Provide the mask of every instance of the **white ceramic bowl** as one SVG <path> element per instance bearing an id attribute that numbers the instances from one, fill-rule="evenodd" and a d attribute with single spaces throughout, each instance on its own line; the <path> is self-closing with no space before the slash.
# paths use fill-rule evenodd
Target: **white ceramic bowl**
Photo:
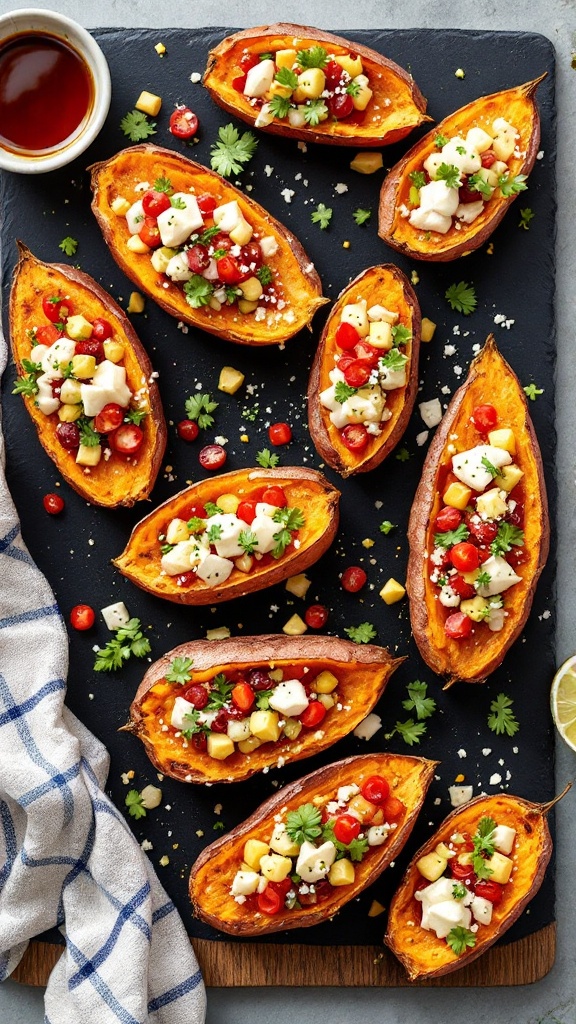
<path id="1" fill-rule="evenodd" d="M 61 147 L 44 153 L 32 154 L 5 148 L 0 139 L 0 167 L 13 172 L 31 174 L 48 172 L 72 162 L 77 157 L 93 142 L 103 125 L 109 109 L 111 97 L 111 84 L 109 68 L 101 49 L 87 30 L 74 21 L 56 12 L 46 10 L 26 8 L 12 11 L 0 17 L 0 46 L 7 40 L 21 33 L 32 32 L 39 34 L 45 32 L 66 42 L 82 57 L 92 77 L 93 91 L 93 101 L 92 108 L 80 130 L 68 143 L 64 142 Z"/>

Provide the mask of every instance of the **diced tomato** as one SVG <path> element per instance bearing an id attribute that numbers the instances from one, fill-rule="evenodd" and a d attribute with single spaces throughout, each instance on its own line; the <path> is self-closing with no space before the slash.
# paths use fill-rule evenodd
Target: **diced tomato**
<path id="1" fill-rule="evenodd" d="M 292 440 L 292 430 L 289 424 L 283 422 L 279 422 L 271 425 L 268 429 L 269 442 L 275 446 L 279 446 L 287 444 Z"/>
<path id="2" fill-rule="evenodd" d="M 463 864 L 458 861 L 457 858 L 452 858 L 449 863 L 451 876 L 459 881 L 470 880 L 474 877 L 474 871 L 471 864 Z"/>
<path id="3" fill-rule="evenodd" d="M 56 428 L 56 435 L 61 446 L 68 451 L 74 451 L 79 448 L 80 440 L 80 436 L 79 429 L 75 423 L 59 422 Z"/>
<path id="4" fill-rule="evenodd" d="M 524 521 L 524 503 L 517 500 L 516 501 L 514 508 L 507 513 L 506 517 L 506 521 L 515 526 L 522 528 Z"/>
<path id="5" fill-rule="evenodd" d="M 304 665 L 292 664 L 282 666 L 285 679 L 295 679 L 302 680 L 306 674 Z"/>
<path id="6" fill-rule="evenodd" d="M 245 74 L 254 67 L 259 64 L 260 60 L 259 55 L 245 51 L 241 57 L 239 63 L 240 68 Z"/>
<path id="7" fill-rule="evenodd" d="M 65 506 L 64 499 L 59 495 L 55 493 L 48 493 L 43 496 L 43 505 L 46 512 L 51 515 L 56 515 L 62 512 Z"/>
<path id="8" fill-rule="evenodd" d="M 469 572 L 479 567 L 480 562 L 478 549 L 474 544 L 464 541 L 456 544 L 450 549 L 449 553 L 451 562 L 454 567 L 461 572 Z"/>
<path id="9" fill-rule="evenodd" d="M 328 89 L 334 89 L 339 84 L 343 74 L 343 68 L 334 59 L 327 62 L 324 68 L 324 72 L 326 80 L 326 85 Z"/>
<path id="10" fill-rule="evenodd" d="M 186 442 L 192 442 L 197 439 L 199 432 L 199 428 L 196 422 L 186 419 L 179 422 L 176 429 L 179 437 Z"/>
<path id="11" fill-rule="evenodd" d="M 487 879 L 489 880 L 478 880 L 474 886 L 474 891 L 476 895 L 485 899 L 496 905 L 501 902 L 503 894 L 503 886 L 497 882 Z"/>
<path id="12" fill-rule="evenodd" d="M 403 814 L 405 810 L 405 806 L 401 800 L 394 796 L 389 796 L 383 803 L 381 806 L 385 820 L 389 822 L 398 820 Z"/>
<path id="13" fill-rule="evenodd" d="M 130 455 L 134 455 L 139 451 L 144 439 L 144 433 L 142 429 L 135 424 L 129 423 L 121 426 L 108 435 L 108 443 L 113 450 L 121 454 Z"/>
<path id="14" fill-rule="evenodd" d="M 360 832 L 361 826 L 359 819 L 348 813 L 344 813 L 339 815 L 334 821 L 333 826 L 334 835 L 337 841 L 341 843 L 348 844 L 358 836 Z"/>
<path id="15" fill-rule="evenodd" d="M 519 546 L 515 546 L 508 552 L 506 552 L 505 557 L 507 562 L 512 568 L 516 569 L 527 561 L 528 556 L 524 548 Z"/>
<path id="16" fill-rule="evenodd" d="M 205 708 L 209 701 L 209 694 L 208 690 L 205 686 L 198 684 L 192 684 L 184 690 L 184 698 L 188 701 L 198 710 Z"/>
<path id="17" fill-rule="evenodd" d="M 246 682 L 242 682 L 233 687 L 231 694 L 231 699 L 234 705 L 243 712 L 248 712 L 253 706 L 255 699 L 254 691 L 250 685 Z"/>
<path id="18" fill-rule="evenodd" d="M 166 192 L 153 190 L 147 190 L 142 197 L 142 205 L 145 216 L 156 218 L 163 212 L 171 207 L 170 199 Z"/>
<path id="19" fill-rule="evenodd" d="M 52 324 L 36 327 L 35 336 L 38 344 L 50 346 L 57 340 L 63 336 L 63 332 Z"/>
<path id="20" fill-rule="evenodd" d="M 436 517 L 435 522 L 436 531 L 441 533 L 456 530 L 462 520 L 462 513 L 457 509 L 449 506 L 445 506 L 440 511 Z"/>
<path id="21" fill-rule="evenodd" d="M 470 634 L 472 630 L 472 621 L 468 616 L 461 612 L 455 612 L 448 616 L 444 624 L 445 633 L 449 638 L 458 640 L 467 638 Z"/>
<path id="22" fill-rule="evenodd" d="M 308 728 L 314 728 L 322 722 L 326 714 L 326 707 L 319 701 L 312 700 L 307 707 L 298 718 L 304 726 Z"/>
<path id="23" fill-rule="evenodd" d="M 243 75 L 232 77 L 232 86 L 238 93 L 243 93 L 246 85 L 247 75 Z"/>
<path id="24" fill-rule="evenodd" d="M 260 912 L 269 916 L 273 916 L 279 912 L 283 905 L 283 901 L 280 895 L 272 888 L 269 882 L 265 890 L 261 893 L 259 893 L 257 898 L 258 908 Z"/>
<path id="25" fill-rule="evenodd" d="M 361 794 L 365 799 L 378 805 L 381 805 L 389 798 L 390 788 L 388 781 L 383 777 L 379 775 L 372 775 L 365 780 L 361 787 Z"/>
<path id="26" fill-rule="evenodd" d="M 157 248 L 161 246 L 162 242 L 159 229 L 155 218 L 146 216 L 138 234 L 142 241 L 151 248 Z"/>
<path id="27" fill-rule="evenodd" d="M 355 593 L 361 590 L 366 583 L 367 575 L 365 571 L 360 567 L 354 566 L 349 566 L 343 573 L 341 579 L 341 584 L 344 590 L 351 593 Z"/>
<path id="28" fill-rule="evenodd" d="M 216 199 L 211 193 L 204 193 L 197 197 L 197 203 L 201 213 L 205 216 L 210 216 L 218 204 Z"/>
<path id="29" fill-rule="evenodd" d="M 206 511 L 204 505 L 199 503 L 194 503 L 189 506 L 187 512 L 187 516 L 185 515 L 182 517 L 186 519 L 199 518 L 206 518 Z"/>
<path id="30" fill-rule="evenodd" d="M 196 243 L 186 250 L 186 257 L 190 270 L 196 274 L 200 274 L 208 267 L 211 258 L 207 246 L 200 243 Z"/>
<path id="31" fill-rule="evenodd" d="M 343 119 L 347 117 L 353 112 L 354 108 L 352 96 L 345 92 L 343 93 L 337 93 L 328 99 L 327 103 L 330 114 L 337 119 Z"/>
<path id="32" fill-rule="evenodd" d="M 109 403 L 96 415 L 94 422 L 94 428 L 99 433 L 108 434 L 112 431 L 117 429 L 122 423 L 124 419 L 125 411 L 121 406 L 115 403 Z"/>
<path id="33" fill-rule="evenodd" d="M 291 880 L 290 875 L 281 881 L 269 881 L 268 886 L 278 893 L 282 898 L 284 898 L 293 885 L 292 879 Z"/>
<path id="34" fill-rule="evenodd" d="M 483 167 L 488 169 L 493 165 L 496 160 L 496 155 L 492 149 L 489 149 L 484 151 L 481 155 L 481 162 Z"/>
<path id="35" fill-rule="evenodd" d="M 283 488 L 277 484 L 266 488 L 263 493 L 262 498 L 262 502 L 275 506 L 279 508 L 283 508 L 287 506 L 287 499 Z"/>
<path id="36" fill-rule="evenodd" d="M 64 322 L 72 313 L 72 305 L 67 299 L 59 295 L 45 296 L 42 301 L 42 306 L 44 314 L 51 323 L 55 324 Z"/>
<path id="37" fill-rule="evenodd" d="M 225 463 L 227 458 L 227 454 L 224 448 L 218 444 L 213 444 L 204 447 L 200 452 L 198 458 L 203 469 L 210 470 L 216 470 L 221 468 Z"/>
<path id="38" fill-rule="evenodd" d="M 92 334 L 91 339 L 101 342 L 110 338 L 113 333 L 113 329 L 109 321 L 103 318 L 95 318 L 92 322 L 93 331 Z"/>
<path id="39" fill-rule="evenodd" d="M 213 252 L 220 250 L 225 250 L 227 251 L 233 247 L 233 243 L 229 235 L 224 232 L 219 232 L 210 239 L 210 243 Z"/>
<path id="40" fill-rule="evenodd" d="M 210 725 L 211 730 L 218 733 L 226 733 L 228 726 L 228 716 L 226 711 L 223 707 L 217 713 Z"/>
<path id="41" fill-rule="evenodd" d="M 484 404 L 479 406 L 474 409 L 471 418 L 472 421 L 480 433 L 486 434 L 497 426 L 498 416 L 496 408 L 489 404 Z"/>
<path id="42" fill-rule="evenodd" d="M 463 577 L 459 575 L 450 576 L 448 580 L 449 585 L 454 592 L 459 595 L 461 599 L 468 599 L 474 597 L 476 593 L 474 586 L 466 582 Z"/>
<path id="43" fill-rule="evenodd" d="M 321 629 L 325 624 L 329 615 L 328 609 L 324 606 L 319 604 L 308 606 L 305 612 L 304 619 L 307 626 L 314 629 Z"/>
<path id="44" fill-rule="evenodd" d="M 252 276 L 257 269 L 262 265 L 263 261 L 262 252 L 260 246 L 257 242 L 249 242 L 242 246 L 238 258 L 241 265 L 247 267 L 247 276 Z"/>
<path id="45" fill-rule="evenodd" d="M 102 341 L 92 337 L 88 339 L 77 341 L 75 347 L 75 354 L 80 355 L 89 355 L 94 356 L 97 364 L 101 362 L 105 359 L 105 354 Z"/>
<path id="46" fill-rule="evenodd" d="M 61 389 L 64 382 L 63 377 L 59 379 L 54 379 L 50 381 L 51 390 L 54 397 L 59 399 L 61 395 Z"/>
<path id="47" fill-rule="evenodd" d="M 375 348 L 365 341 L 359 341 L 355 348 L 356 357 L 369 365 L 373 370 L 378 364 L 378 362 L 381 357 L 381 351 Z"/>
<path id="48" fill-rule="evenodd" d="M 468 516 L 467 523 L 470 532 L 480 544 L 489 545 L 495 538 L 498 532 L 498 525 L 493 522 L 477 522 L 477 516 Z"/>
<path id="49" fill-rule="evenodd" d="M 355 348 L 360 339 L 360 336 L 354 325 L 344 322 L 338 326 L 335 336 L 335 341 L 339 348 L 345 351 L 349 351 Z"/>
<path id="50" fill-rule="evenodd" d="M 370 376 L 371 370 L 369 363 L 364 360 L 356 358 L 343 370 L 345 381 L 350 387 L 359 388 L 363 386 L 367 383 Z"/>
<path id="51" fill-rule="evenodd" d="M 369 436 L 367 431 L 363 424 L 349 424 L 343 428 L 340 435 L 342 442 L 347 449 L 353 452 L 360 452 L 368 445 Z"/>
<path id="52" fill-rule="evenodd" d="M 184 587 L 189 586 L 195 582 L 197 578 L 196 573 L 192 571 L 188 571 L 188 572 L 180 574 L 176 577 L 176 583 L 178 587 Z"/>
<path id="53" fill-rule="evenodd" d="M 95 620 L 95 614 L 93 609 L 87 605 L 81 604 L 72 608 L 70 615 L 70 622 L 74 629 L 81 631 L 89 630 L 93 625 Z"/>
<path id="54" fill-rule="evenodd" d="M 246 500 L 245 501 L 241 501 L 236 512 L 237 517 L 249 525 L 251 524 L 256 514 L 256 501 Z"/>
<path id="55" fill-rule="evenodd" d="M 336 364 L 338 369 L 344 374 L 346 369 L 351 363 L 355 361 L 356 357 L 353 353 L 349 353 L 340 357 Z"/>
<path id="56" fill-rule="evenodd" d="M 462 184 L 459 189 L 458 194 L 459 202 L 463 204 L 478 202 L 482 197 L 482 193 L 473 187 L 468 185 L 468 176 L 464 176 Z"/>
<path id="57" fill-rule="evenodd" d="M 169 120 L 169 131 L 177 138 L 183 140 L 188 140 L 197 134 L 199 122 L 197 117 L 190 108 L 180 104 L 172 113 Z"/>
<path id="58" fill-rule="evenodd" d="M 244 275 L 236 258 L 232 256 L 227 255 L 217 259 L 217 270 L 219 279 L 225 284 L 231 285 L 238 284 L 242 279 Z"/>
<path id="59" fill-rule="evenodd" d="M 252 669 L 248 672 L 248 678 L 249 684 L 255 692 L 259 692 L 263 690 L 270 689 L 274 685 L 267 671 L 260 668 Z"/>

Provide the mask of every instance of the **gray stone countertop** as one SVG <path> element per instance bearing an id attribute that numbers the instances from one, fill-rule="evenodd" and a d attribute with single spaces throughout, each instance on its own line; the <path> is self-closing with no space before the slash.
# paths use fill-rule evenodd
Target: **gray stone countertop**
<path id="1" fill-rule="evenodd" d="M 443 0 L 413 0 L 404 6 L 393 0 L 359 0 L 352 10 L 341 0 L 316 0 L 312 15 L 309 1 L 299 0 L 275 8 L 260 0 L 228 0 L 225 9 L 204 0 L 173 0 L 168 6 L 144 0 L 84 0 L 81 8 L 75 0 L 62 0 L 49 4 L 36 0 L 33 7 L 55 9 L 88 27 L 181 27 L 187 29 L 226 24 L 241 27 L 283 20 L 332 30 L 357 29 L 453 28 L 540 32 L 555 46 L 557 61 L 558 153 L 557 296 L 557 467 L 558 487 L 557 664 L 575 652 L 574 627 L 576 620 L 576 518 L 574 514 L 576 475 L 576 416 L 573 397 L 576 390 L 574 267 L 576 263 L 576 234 L 567 181 L 576 186 L 576 71 L 571 68 L 572 50 L 576 48 L 576 25 L 573 0 L 540 0 L 530 5 L 521 0 L 462 0 L 457 4 Z M 574 968 L 576 841 L 575 789 L 557 808 L 558 949 L 556 963 L 545 979 L 531 986 L 476 990 L 466 989 L 266 989 L 209 989 L 207 1024 L 269 1024 L 278 1018 L 279 1007 L 306 1024 L 345 1024 L 359 1016 L 365 1024 L 443 1024 L 456 1016 L 460 1020 L 491 1020 L 501 1024 L 573 1024 L 576 1019 L 576 976 Z M 43 1019 L 43 991 L 7 981 L 0 989 L 0 1024 L 39 1024 Z M 556 759 L 557 789 L 576 776 L 576 755 L 559 740 Z M 0 0 L 0 14 L 30 5 Z"/>

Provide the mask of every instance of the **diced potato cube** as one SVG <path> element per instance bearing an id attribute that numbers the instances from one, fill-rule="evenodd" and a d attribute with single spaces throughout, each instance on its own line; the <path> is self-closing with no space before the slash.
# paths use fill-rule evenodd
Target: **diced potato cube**
<path id="1" fill-rule="evenodd" d="M 238 745 L 238 749 L 244 754 L 250 754 L 261 745 L 262 741 L 255 736 L 250 736 L 246 741 L 241 741 Z"/>
<path id="2" fill-rule="evenodd" d="M 102 449 L 101 445 L 87 446 L 80 443 L 75 460 L 78 465 L 89 467 L 96 467 L 100 461 L 102 453 Z"/>
<path id="3" fill-rule="evenodd" d="M 286 831 L 285 827 L 281 824 L 277 824 L 274 829 L 270 842 L 270 848 L 276 853 L 286 857 L 297 857 L 300 851 L 300 846 L 292 840 Z"/>
<path id="4" fill-rule="evenodd" d="M 358 332 L 361 338 L 367 337 L 370 327 L 367 312 L 367 304 L 365 299 L 359 302 L 347 304 L 343 307 L 341 314 L 341 322 L 351 324 Z"/>
<path id="5" fill-rule="evenodd" d="M 292 870 L 292 860 L 277 853 L 271 853 L 263 856 L 260 861 L 260 871 L 269 881 L 280 882 L 284 880 Z"/>
<path id="6" fill-rule="evenodd" d="M 325 693 L 318 693 L 318 701 L 328 710 L 333 707 L 336 702 L 331 694 Z"/>
<path id="7" fill-rule="evenodd" d="M 151 116 L 156 116 L 161 108 L 162 102 L 162 98 L 145 90 L 141 92 L 135 105 L 136 109 L 145 113 Z"/>
<path id="8" fill-rule="evenodd" d="M 335 62 L 341 66 L 350 76 L 352 79 L 362 74 L 363 70 L 362 60 L 360 56 L 352 57 L 350 53 L 345 55 L 338 55 L 334 57 Z"/>
<path id="9" fill-rule="evenodd" d="M 143 295 L 139 292 L 133 291 L 130 295 L 127 310 L 128 313 L 143 313 L 145 306 L 145 300 Z"/>
<path id="10" fill-rule="evenodd" d="M 206 639 L 210 641 L 216 641 L 229 638 L 231 634 L 230 633 L 230 629 L 226 626 L 220 626 L 207 630 L 206 635 Z"/>
<path id="11" fill-rule="evenodd" d="M 113 213 L 120 217 L 125 217 L 132 204 L 127 200 L 121 196 L 117 196 L 110 205 L 110 207 Z"/>
<path id="12" fill-rule="evenodd" d="M 463 511 L 468 504 L 472 493 L 471 489 L 459 482 L 452 482 L 443 494 L 443 500 L 444 504 Z"/>
<path id="13" fill-rule="evenodd" d="M 188 541 L 190 536 L 187 526 L 185 521 L 179 518 L 174 518 L 169 524 L 166 533 L 166 543 L 174 545 L 181 541 Z"/>
<path id="14" fill-rule="evenodd" d="M 234 243 L 240 245 L 245 245 L 252 239 L 253 229 L 243 216 L 241 216 L 237 225 L 230 231 L 229 236 Z"/>
<path id="15" fill-rule="evenodd" d="M 218 384 L 218 389 L 223 392 L 232 395 L 237 392 L 244 382 L 245 376 L 242 372 L 230 366 L 224 366 L 221 371 Z"/>
<path id="16" fill-rule="evenodd" d="M 281 682 L 284 678 L 284 671 L 282 668 L 278 668 L 272 670 L 268 672 L 269 677 L 275 682 Z"/>
<path id="17" fill-rule="evenodd" d="M 358 111 L 364 111 L 368 105 L 372 97 L 373 93 L 369 86 L 367 77 L 363 75 L 359 75 L 353 79 L 354 83 L 359 87 L 358 91 L 353 94 L 352 98 L 354 109 Z"/>
<path id="18" fill-rule="evenodd" d="M 495 154 L 497 160 L 507 162 L 513 154 L 515 146 L 515 132 L 504 132 L 496 135 L 491 147 Z"/>
<path id="19" fill-rule="evenodd" d="M 293 91 L 290 86 L 284 85 L 277 81 L 273 81 L 267 94 L 270 98 L 274 96 L 279 96 L 283 98 L 287 98 L 291 97 Z"/>
<path id="20" fill-rule="evenodd" d="M 476 505 L 478 514 L 486 517 L 490 519 L 494 519 L 504 515 L 507 511 L 507 506 L 506 501 L 500 496 L 499 487 L 494 487 L 489 490 L 484 492 L 478 496 Z"/>
<path id="21" fill-rule="evenodd" d="M 301 635 L 306 632 L 307 628 L 306 624 L 298 614 L 295 614 L 284 624 L 283 631 L 286 635 L 293 636 Z"/>
<path id="22" fill-rule="evenodd" d="M 496 851 L 486 862 L 486 867 L 492 872 L 489 877 L 491 881 L 504 885 L 509 881 L 513 866 L 513 861 L 508 857 Z"/>
<path id="23" fill-rule="evenodd" d="M 524 474 L 518 465 L 513 463 L 501 468 L 498 475 L 494 478 L 494 482 L 500 489 L 510 493 Z"/>
<path id="24" fill-rule="evenodd" d="M 258 301 L 249 301 L 245 299 L 240 299 L 238 302 L 238 308 L 240 313 L 245 314 L 249 314 L 253 312 L 257 309 L 258 305 Z"/>
<path id="25" fill-rule="evenodd" d="M 374 321 L 370 323 L 368 341 L 373 347 L 386 350 L 390 350 L 393 346 L 392 328 L 390 324 L 384 321 Z"/>
<path id="26" fill-rule="evenodd" d="M 219 760 L 224 760 L 234 752 L 235 748 L 234 742 L 224 733 L 209 733 L 207 741 L 207 752 L 210 757 Z"/>
<path id="27" fill-rule="evenodd" d="M 250 302 L 254 302 L 258 300 L 263 293 L 263 288 L 259 280 L 256 276 L 252 276 L 244 281 L 240 282 L 239 287 L 245 299 Z"/>
<path id="28" fill-rule="evenodd" d="M 103 344 L 105 356 L 107 360 L 116 364 L 122 361 L 125 353 L 124 345 L 120 342 L 110 339 L 106 339 Z"/>
<path id="29" fill-rule="evenodd" d="M 248 839 L 244 845 L 243 858 L 247 865 L 252 869 L 258 871 L 260 866 L 260 862 L 261 858 L 269 853 L 269 845 L 262 841 L 255 839 Z"/>
<path id="30" fill-rule="evenodd" d="M 460 607 L 460 611 L 471 619 L 476 622 L 482 622 L 486 617 L 486 610 L 489 604 L 487 600 L 479 595 L 474 596 L 476 597 L 461 601 Z"/>
<path id="31" fill-rule="evenodd" d="M 81 314 L 69 316 L 66 322 L 66 333 L 68 337 L 75 341 L 86 340 L 91 337 L 93 330 L 92 324 Z"/>
<path id="32" fill-rule="evenodd" d="M 297 738 L 302 730 L 303 726 L 299 720 L 292 718 L 287 718 L 283 729 L 283 733 L 288 739 L 293 740 Z"/>
<path id="33" fill-rule="evenodd" d="M 440 856 L 448 860 L 452 859 L 456 855 L 455 851 L 451 850 L 447 847 L 445 843 L 439 842 L 435 848 L 435 852 Z"/>
<path id="34" fill-rule="evenodd" d="M 296 49 L 288 48 L 277 50 L 274 56 L 274 60 L 277 68 L 286 68 L 291 69 L 296 61 L 297 55 Z"/>
<path id="35" fill-rule="evenodd" d="M 351 860 L 343 858 L 334 862 L 330 869 L 328 877 L 330 884 L 335 887 L 353 884 L 355 879 L 355 869 Z"/>
<path id="36" fill-rule="evenodd" d="M 338 684 L 338 679 L 333 673 L 328 670 L 322 670 L 315 678 L 312 682 L 310 687 L 315 693 L 328 694 L 337 688 Z"/>
<path id="37" fill-rule="evenodd" d="M 406 592 L 405 587 L 400 583 L 391 577 L 381 590 L 379 595 L 388 606 L 399 601 L 405 596 Z"/>
<path id="38" fill-rule="evenodd" d="M 133 253 L 143 255 L 150 252 L 149 246 L 142 240 L 138 234 L 131 234 L 126 243 L 127 248 Z"/>
<path id="39" fill-rule="evenodd" d="M 281 731 L 279 724 L 280 717 L 278 713 L 272 710 L 258 710 L 251 713 L 250 718 L 250 730 L 252 734 L 263 742 L 276 742 L 279 738 Z"/>
<path id="40" fill-rule="evenodd" d="M 162 800 L 162 790 L 158 787 L 152 785 L 148 785 L 143 788 L 140 794 L 142 801 L 142 805 L 148 810 L 152 810 L 159 806 Z"/>
<path id="41" fill-rule="evenodd" d="M 511 428 L 505 427 L 489 432 L 488 437 L 488 443 L 494 447 L 503 449 L 507 451 L 512 455 L 516 453 L 516 441 L 514 433 Z"/>
<path id="42" fill-rule="evenodd" d="M 58 417 L 60 422 L 68 422 L 70 423 L 75 421 L 82 416 L 82 407 L 78 404 L 62 404 L 58 410 Z"/>
<path id="43" fill-rule="evenodd" d="M 64 403 L 73 405 L 81 402 L 81 386 L 79 382 L 73 378 L 69 378 L 64 380 L 61 387 L 60 396 L 61 401 Z"/>
<path id="44" fill-rule="evenodd" d="M 385 912 L 385 908 L 378 900 L 373 900 L 370 907 L 368 911 L 368 917 L 375 917 L 380 915 Z"/>
<path id="45" fill-rule="evenodd" d="M 162 246 L 152 252 L 150 259 L 153 268 L 159 273 L 165 273 L 170 260 L 177 254 L 177 250 L 171 248 L 166 246 Z"/>
<path id="46" fill-rule="evenodd" d="M 226 492 L 216 497 L 216 503 L 217 507 L 221 508 L 224 513 L 235 514 L 240 504 L 240 500 L 238 496 L 230 492 Z"/>
<path id="47" fill-rule="evenodd" d="M 365 151 L 357 154 L 350 163 L 350 168 L 355 171 L 362 174 L 371 174 L 383 168 L 383 158 L 381 152 Z"/>
<path id="48" fill-rule="evenodd" d="M 250 736 L 250 731 L 249 720 L 247 719 L 235 720 L 233 719 L 228 721 L 226 733 L 230 739 L 237 743 L 247 740 Z"/>
<path id="49" fill-rule="evenodd" d="M 285 589 L 290 593 L 297 597 L 304 598 L 312 582 L 302 573 L 288 578 L 285 585 Z"/>
<path id="50" fill-rule="evenodd" d="M 234 559 L 234 564 L 237 570 L 246 574 L 250 572 L 252 568 L 254 561 L 253 556 L 246 553 Z"/>
<path id="51" fill-rule="evenodd" d="M 363 823 L 368 822 L 372 822 L 378 806 L 361 795 L 363 794 L 357 794 L 352 797 L 348 804 L 347 810 L 360 820 Z"/>
<path id="52" fill-rule="evenodd" d="M 431 882 L 437 881 L 444 872 L 447 866 L 447 859 L 441 856 L 434 851 L 422 857 L 416 862 L 416 866 L 422 876 Z"/>
<path id="53" fill-rule="evenodd" d="M 320 97 L 325 87 L 325 73 L 319 68 L 308 68 L 301 73 L 298 80 L 298 103 L 303 99 L 316 99 Z"/>
<path id="54" fill-rule="evenodd" d="M 432 341 L 436 328 L 436 323 L 424 316 L 421 323 L 421 342 L 428 342 Z"/>
<path id="55" fill-rule="evenodd" d="M 75 355 L 72 359 L 72 372 L 75 377 L 84 380 L 89 379 L 93 377 L 96 369 L 96 361 L 94 356 L 88 355 Z"/>

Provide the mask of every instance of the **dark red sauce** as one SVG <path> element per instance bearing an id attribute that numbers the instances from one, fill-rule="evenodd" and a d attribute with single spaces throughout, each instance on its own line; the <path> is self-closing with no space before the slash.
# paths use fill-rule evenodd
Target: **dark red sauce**
<path id="1" fill-rule="evenodd" d="M 93 105 L 93 85 L 91 75 L 84 61 L 76 51 L 61 39 L 49 35 L 30 32 L 20 34 L 6 41 L 0 48 L 0 139 L 5 148 L 35 153 L 57 148 L 77 134 Z"/>

